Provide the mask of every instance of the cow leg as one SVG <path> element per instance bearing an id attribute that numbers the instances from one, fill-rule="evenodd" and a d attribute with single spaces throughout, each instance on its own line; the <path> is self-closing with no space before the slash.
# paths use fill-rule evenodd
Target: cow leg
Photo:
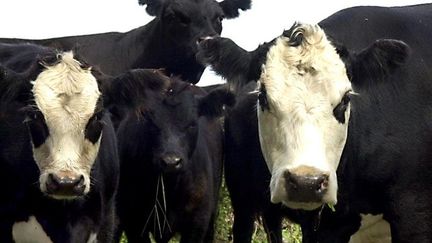
<path id="1" fill-rule="evenodd" d="M 151 243 L 148 232 L 144 232 L 144 233 L 140 230 L 128 228 L 126 229 L 125 230 L 125 234 L 127 238 L 128 241 L 126 242 L 131 243 Z"/>
<path id="2" fill-rule="evenodd" d="M 212 214 L 207 230 L 205 237 L 204 242 L 206 242 L 210 243 L 214 241 L 215 223 L 216 215 L 214 214 Z"/>
<path id="3" fill-rule="evenodd" d="M 187 226 L 188 229 L 182 232 L 181 237 L 180 243 L 200 243 L 205 242 L 204 239 L 206 234 L 207 228 L 208 227 L 204 226 L 205 224 L 198 225 L 196 224 L 192 224 Z"/>
<path id="4" fill-rule="evenodd" d="M 271 205 L 266 209 L 265 209 L 262 215 L 263 217 L 263 222 L 265 230 L 267 234 L 267 238 L 270 243 L 281 243 L 283 242 L 282 237 L 282 214 L 281 210 L 277 209 L 281 206 L 277 205 Z"/>
<path id="5" fill-rule="evenodd" d="M 233 235 L 234 243 L 249 243 L 251 242 L 254 229 L 255 215 L 255 211 L 251 208 L 247 207 L 247 205 L 243 205 L 242 209 L 241 206 L 237 207 L 235 207 L 233 203 L 234 212 L 234 216 Z"/>

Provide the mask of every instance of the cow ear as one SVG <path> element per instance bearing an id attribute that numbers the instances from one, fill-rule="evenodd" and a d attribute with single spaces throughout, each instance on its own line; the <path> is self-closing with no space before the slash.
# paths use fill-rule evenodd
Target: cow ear
<path id="1" fill-rule="evenodd" d="M 214 118 L 223 115 L 225 105 L 231 107 L 235 104 L 236 99 L 234 94 L 226 88 L 219 88 L 221 89 L 216 89 L 212 91 L 204 97 L 199 98 L 198 103 L 198 116 L 205 116 L 210 118 Z"/>
<path id="2" fill-rule="evenodd" d="M 164 3 L 164 0 L 138 0 L 139 5 L 147 5 L 146 10 L 147 13 L 152 16 L 157 16 L 161 11 L 162 7 Z"/>
<path id="3" fill-rule="evenodd" d="M 117 106 L 124 106 L 132 109 L 136 108 L 145 102 L 145 100 L 149 91 L 161 91 L 165 90 L 169 82 L 169 78 L 163 74 L 159 70 L 151 69 L 136 69 L 120 75 L 116 77 L 102 78 L 102 91 L 104 99 L 104 107 Z"/>
<path id="4" fill-rule="evenodd" d="M 17 73 L 12 70 L 7 68 L 3 66 L 0 66 L 0 103 L 7 103 L 17 101 L 24 102 L 28 100 L 30 92 L 32 86 L 28 77 L 27 73 Z"/>
<path id="5" fill-rule="evenodd" d="M 389 39 L 381 39 L 376 41 L 370 46 L 353 56 L 351 67 L 353 74 L 353 78 L 352 82 L 360 86 L 366 75 L 372 80 L 378 80 L 392 73 L 403 65 L 408 59 L 410 55 L 410 49 L 408 45 L 402 41 Z"/>
<path id="6" fill-rule="evenodd" d="M 247 10 L 251 8 L 251 0 L 225 0 L 221 2 L 218 3 L 223 10 L 226 18 L 235 18 L 239 16 L 239 10 Z"/>

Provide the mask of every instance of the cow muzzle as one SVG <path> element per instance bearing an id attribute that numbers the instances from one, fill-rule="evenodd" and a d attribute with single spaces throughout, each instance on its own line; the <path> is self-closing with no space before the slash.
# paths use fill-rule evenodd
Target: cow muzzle
<path id="1" fill-rule="evenodd" d="M 315 202 L 319 203 L 322 202 L 324 195 L 327 193 L 329 184 L 329 174 L 321 172 L 311 167 L 302 166 L 294 170 L 288 171 L 290 170 L 285 171 L 283 175 L 285 180 L 285 188 L 287 196 L 289 201 L 304 203 L 308 203 Z"/>
<path id="2" fill-rule="evenodd" d="M 183 163 L 184 161 L 181 156 L 175 155 L 177 154 L 166 154 L 160 157 L 160 164 L 163 171 L 164 172 L 175 172 L 179 170 L 183 167 Z"/>
<path id="3" fill-rule="evenodd" d="M 303 166 L 305 165 L 283 170 L 276 174 L 272 175 L 270 190 L 271 188 L 271 201 L 274 203 L 282 203 L 287 207 L 295 209 L 313 210 L 324 204 L 328 204 L 335 205 L 337 201 L 336 197 L 337 187 L 335 173 L 324 171 L 311 166 Z"/>
<path id="4" fill-rule="evenodd" d="M 75 174 L 73 173 L 61 172 L 59 173 L 50 173 L 46 176 L 45 185 L 45 193 L 52 197 L 56 199 L 73 199 L 77 197 L 85 195 L 86 187 L 85 180 L 83 175 Z"/>

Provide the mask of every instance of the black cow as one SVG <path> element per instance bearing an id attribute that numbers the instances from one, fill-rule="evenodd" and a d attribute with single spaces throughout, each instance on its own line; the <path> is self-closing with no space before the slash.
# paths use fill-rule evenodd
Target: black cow
<path id="1" fill-rule="evenodd" d="M 0 50 L 4 51 L 9 50 L 9 61 L 4 59 L 0 71 L 0 181 L 4 188 L 0 202 L 0 242 L 74 242 L 112 242 L 116 223 L 115 200 L 119 178 L 119 166 L 116 136 L 108 113 L 103 107 L 114 103 L 133 106 L 138 95 L 159 85 L 141 81 L 149 76 L 139 70 L 108 80 L 79 59 L 71 52 L 59 52 L 53 49 L 29 44 L 19 45 L 2 44 Z"/>
<path id="2" fill-rule="evenodd" d="M 146 9 L 148 14 L 155 17 L 152 21 L 145 25 L 125 33 L 119 33 L 115 32 L 80 36 L 76 36 L 39 40 L 11 39 L 0 39 L 0 42 L 30 42 L 65 50 L 78 49 L 88 62 L 97 65 L 106 74 L 116 75 L 135 68 L 164 68 L 168 73 L 179 76 L 184 80 L 194 83 L 198 82 L 204 70 L 204 66 L 195 60 L 196 44 L 199 40 L 207 36 L 218 36 L 222 30 L 222 19 L 227 18 L 234 18 L 238 16 L 240 9 L 245 10 L 250 9 L 250 0 L 227 0 L 220 2 L 213 0 L 139 0 L 139 5 L 147 5 Z"/>
<path id="3" fill-rule="evenodd" d="M 226 119 L 226 179 L 232 198 L 235 215 L 234 232 L 234 242 L 250 242 L 255 214 L 263 214 L 264 223 L 273 242 L 281 242 L 280 225 L 282 210 L 302 226 L 304 242 L 348 242 L 351 235 L 360 228 L 361 214 L 383 214 L 385 220 L 390 223 L 393 242 L 430 242 L 432 238 L 430 191 L 427 187 L 432 181 L 430 173 L 432 154 L 429 150 L 432 126 L 425 114 L 432 108 L 430 98 L 432 77 L 428 68 L 431 63 L 429 49 L 423 48 L 430 39 L 430 15 L 422 14 L 431 5 L 423 5 L 416 7 L 407 7 L 401 18 L 407 18 L 406 23 L 412 23 L 417 35 L 406 33 L 405 40 L 414 46 L 409 60 L 409 47 L 402 42 L 393 40 L 379 40 L 355 54 L 333 42 L 340 57 L 345 63 L 346 69 L 335 55 L 334 47 L 329 47 L 322 43 L 325 37 L 309 34 L 319 27 L 296 26 L 269 43 L 265 43 L 252 52 L 245 51 L 228 39 L 220 38 L 209 39 L 201 43 L 200 57 L 212 66 L 214 70 L 229 80 L 235 78 L 243 82 L 258 81 L 258 86 L 250 83 L 241 91 L 242 95 Z M 323 21 L 329 29 L 334 24 L 342 29 L 346 22 L 337 17 Z M 397 18 L 404 8 L 396 8 L 394 12 L 379 8 L 383 12 L 375 15 Z M 290 208 L 313 210 L 312 212 L 296 210 L 280 209 L 279 205 L 270 204 L 269 197 L 273 203 L 281 202 Z M 339 15 L 351 20 L 354 9 Z M 332 212 L 325 204 L 336 204 L 336 211 Z M 357 36 L 351 35 L 349 44 L 356 43 Z M 346 71 L 352 82 L 340 75 Z M 356 20 L 368 22 L 363 15 Z M 417 26 L 408 16 L 420 22 Z M 332 39 L 344 41 L 333 34 Z M 336 26 L 331 33 L 339 33 Z M 368 35 L 367 27 L 361 35 Z M 352 29 L 355 24 L 347 25 Z"/>
<path id="4" fill-rule="evenodd" d="M 156 80 L 164 84 L 164 88 L 155 91 L 146 98 L 142 100 L 143 104 L 139 109 L 129 114 L 126 119 L 122 121 L 118 130 L 120 161 L 121 159 L 121 176 L 119 190 L 119 207 L 120 223 L 125 232 L 129 242 L 150 242 L 149 233 L 153 235 L 157 242 L 168 242 L 176 232 L 181 234 L 181 242 L 212 242 L 217 208 L 218 196 L 222 175 L 222 147 L 223 135 L 220 117 L 223 111 L 223 104 L 232 105 L 234 101 L 234 95 L 226 90 L 215 90 L 207 95 L 203 90 L 188 83 L 160 75 Z"/>

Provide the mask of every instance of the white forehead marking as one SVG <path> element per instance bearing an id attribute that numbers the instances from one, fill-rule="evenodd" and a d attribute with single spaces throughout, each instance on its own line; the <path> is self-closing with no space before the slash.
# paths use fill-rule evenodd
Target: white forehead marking
<path id="1" fill-rule="evenodd" d="M 43 229 L 42 227 L 35 217 L 36 216 L 30 216 L 28 220 L 28 221 L 15 222 L 12 228 L 12 232 L 13 240 L 16 242 L 23 242 L 46 243 L 50 243 L 52 242 L 50 238 Z"/>
<path id="2" fill-rule="evenodd" d="M 309 112 L 320 105 L 323 100 L 330 100 L 334 105 L 340 102 L 343 93 L 351 89 L 351 85 L 347 77 L 345 66 L 331 43 L 330 43 L 322 29 L 316 25 L 300 25 L 303 35 L 303 40 L 299 46 L 290 46 L 288 42 L 290 38 L 284 37 L 279 37 L 276 41 L 275 45 L 271 47 L 267 55 L 267 60 L 264 66 L 260 81 L 266 88 L 269 101 L 280 108 L 282 108 L 288 103 L 294 103 L 302 102 L 303 108 Z"/>
<path id="3" fill-rule="evenodd" d="M 76 132 L 83 131 L 89 119 L 94 112 L 100 93 L 97 82 L 90 70 L 81 68 L 80 63 L 73 58 L 73 52 L 61 53 L 61 61 L 57 64 L 47 67 L 44 71 L 40 73 L 36 80 L 34 81 L 33 92 L 35 100 L 37 106 L 44 115 L 46 121 L 51 133 L 65 133 L 74 131 Z"/>

